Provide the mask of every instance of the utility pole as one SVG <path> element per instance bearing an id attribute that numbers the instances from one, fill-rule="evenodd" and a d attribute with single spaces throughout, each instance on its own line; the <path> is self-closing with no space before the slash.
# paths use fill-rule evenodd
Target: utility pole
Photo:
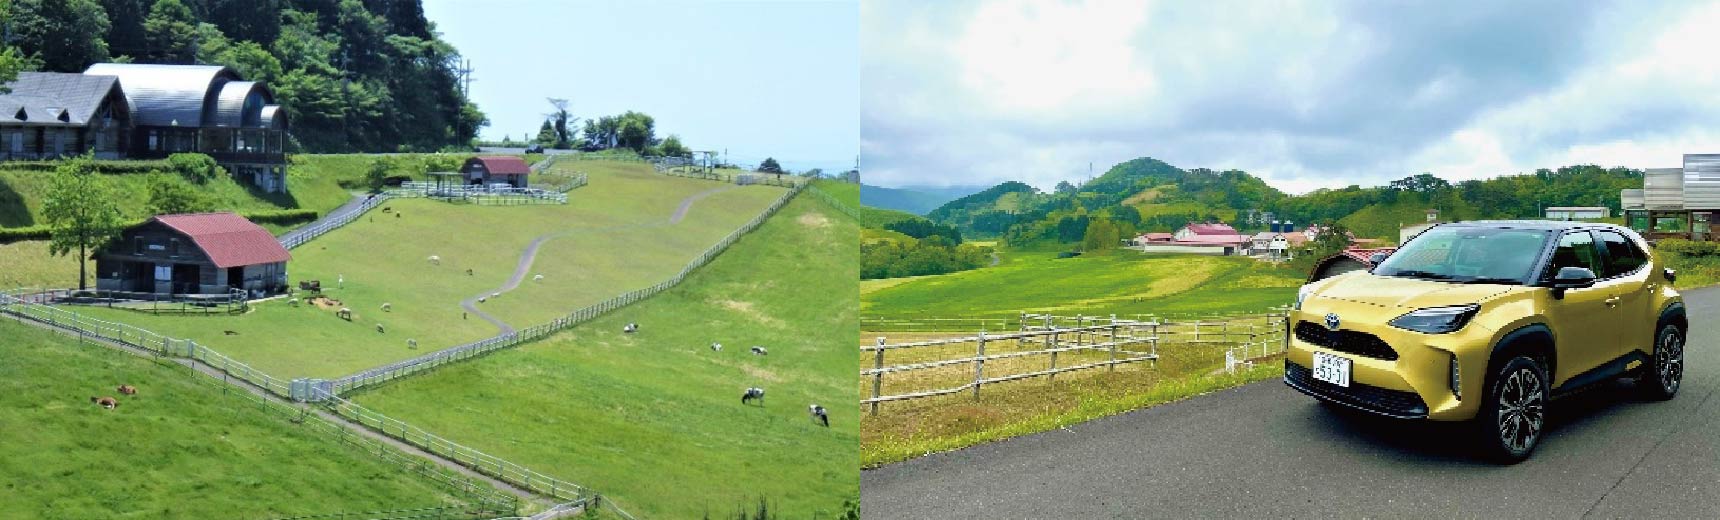
<path id="1" fill-rule="evenodd" d="M 475 80 L 472 76 L 474 70 L 471 66 L 469 59 L 463 59 L 461 64 L 458 64 L 453 71 L 457 74 L 462 85 L 462 95 L 469 99 L 470 97 L 470 83 Z"/>

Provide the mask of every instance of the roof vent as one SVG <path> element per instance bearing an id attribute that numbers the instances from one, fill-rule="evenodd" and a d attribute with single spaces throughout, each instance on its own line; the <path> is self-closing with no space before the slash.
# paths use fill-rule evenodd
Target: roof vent
<path id="1" fill-rule="evenodd" d="M 70 120 L 69 111 L 62 108 L 54 108 L 50 111 L 57 111 L 56 119 L 57 119 L 63 122 L 69 122 Z"/>
<path id="2" fill-rule="evenodd" d="M 27 111 L 22 107 L 20 107 L 14 116 L 14 119 L 21 121 L 27 121 L 28 119 Z"/>

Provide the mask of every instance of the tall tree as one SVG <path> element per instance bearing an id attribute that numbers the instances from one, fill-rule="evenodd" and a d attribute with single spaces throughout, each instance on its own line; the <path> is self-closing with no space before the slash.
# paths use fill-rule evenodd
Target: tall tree
<path id="1" fill-rule="evenodd" d="M 146 47 L 145 39 L 146 35 L 143 22 L 149 12 L 150 0 L 101 0 L 111 26 L 105 36 L 112 57 L 127 56 L 134 59 L 141 57 Z"/>
<path id="2" fill-rule="evenodd" d="M 763 160 L 757 168 L 756 171 L 764 173 L 769 173 L 782 174 L 783 171 L 779 163 L 773 158 L 768 157 Z"/>
<path id="3" fill-rule="evenodd" d="M 120 211 L 115 202 L 120 198 L 102 177 L 96 174 L 91 155 L 85 155 L 63 161 L 54 174 L 42 207 L 43 216 L 50 229 L 50 254 L 62 256 L 76 249 L 80 275 L 79 290 L 87 288 L 86 265 L 90 250 L 102 247 L 117 236 L 123 227 Z"/>
<path id="4" fill-rule="evenodd" d="M 661 151 L 662 155 L 670 157 L 691 157 L 691 152 L 680 140 L 678 136 L 671 134 L 664 139 L 661 145 Z"/>
<path id="5" fill-rule="evenodd" d="M 11 12 L 12 29 L 18 46 L 27 54 L 40 61 L 44 70 L 63 72 L 81 72 L 92 64 L 109 58 L 108 46 L 104 38 L 110 27 L 107 15 L 101 4 L 94 0 L 15 0 Z"/>
<path id="6" fill-rule="evenodd" d="M 219 28 L 226 35 L 234 40 L 253 42 L 266 45 L 273 42 L 279 34 L 281 27 L 281 0 L 207 0 L 206 20 Z"/>
<path id="7" fill-rule="evenodd" d="M 149 63 L 188 64 L 195 62 L 197 56 L 198 22 L 190 7 L 179 0 L 158 0 L 151 9 L 143 24 L 145 31 L 145 49 L 142 56 L 137 57 L 140 61 Z"/>
<path id="8" fill-rule="evenodd" d="M 577 119 L 568 111 L 569 100 L 560 98 L 547 98 L 553 109 L 546 117 L 552 128 L 555 138 L 554 147 L 560 149 L 569 148 L 573 140 L 573 133 L 577 128 Z"/>

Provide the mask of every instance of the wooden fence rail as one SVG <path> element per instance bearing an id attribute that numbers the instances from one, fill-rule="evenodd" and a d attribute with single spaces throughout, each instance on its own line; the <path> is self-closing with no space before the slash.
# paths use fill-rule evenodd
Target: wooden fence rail
<path id="1" fill-rule="evenodd" d="M 1272 346 L 1284 346 L 1286 313 L 1282 312 L 1237 316 L 1222 319 L 1179 322 L 1023 314 L 1018 323 L 1021 331 L 992 334 L 983 331 L 971 336 L 890 343 L 885 336 L 876 337 L 876 344 L 859 346 L 861 353 L 871 352 L 871 367 L 859 370 L 862 381 L 870 380 L 871 394 L 860 401 L 875 416 L 881 403 L 969 392 L 977 399 L 983 386 L 1040 377 L 1055 381 L 1056 374 L 1102 368 L 1112 371 L 1119 365 L 1158 361 L 1160 344 L 1217 344 L 1234 345 L 1225 351 L 1227 358 L 1225 369 L 1234 371 L 1237 357 L 1257 351 L 1269 356 Z M 884 376 L 937 370 L 960 365 L 972 365 L 972 376 L 959 385 L 890 394 L 884 392 Z M 1004 368 L 1009 373 L 997 373 L 997 362 L 1043 356 L 1047 361 L 1043 368 L 1024 369 L 1020 363 Z M 912 353 L 925 350 L 932 359 L 918 359 L 887 366 L 886 352 Z M 1100 354 L 1077 359 L 1059 366 L 1059 354 L 1086 353 Z M 971 355 L 948 356 L 955 347 L 971 344 Z M 957 377 L 946 370 L 939 373 L 944 381 Z M 1057 324 L 1079 324 L 1064 328 Z"/>

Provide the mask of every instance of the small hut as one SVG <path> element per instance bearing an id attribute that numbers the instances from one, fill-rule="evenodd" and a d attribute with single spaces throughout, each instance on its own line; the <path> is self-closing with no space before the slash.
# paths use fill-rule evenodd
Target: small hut
<path id="1" fill-rule="evenodd" d="M 507 156 L 491 156 L 487 157 L 474 157 L 467 160 L 462 166 L 460 172 L 468 185 L 488 186 L 505 185 L 514 188 L 524 188 L 528 186 L 529 167 L 521 157 Z"/>

